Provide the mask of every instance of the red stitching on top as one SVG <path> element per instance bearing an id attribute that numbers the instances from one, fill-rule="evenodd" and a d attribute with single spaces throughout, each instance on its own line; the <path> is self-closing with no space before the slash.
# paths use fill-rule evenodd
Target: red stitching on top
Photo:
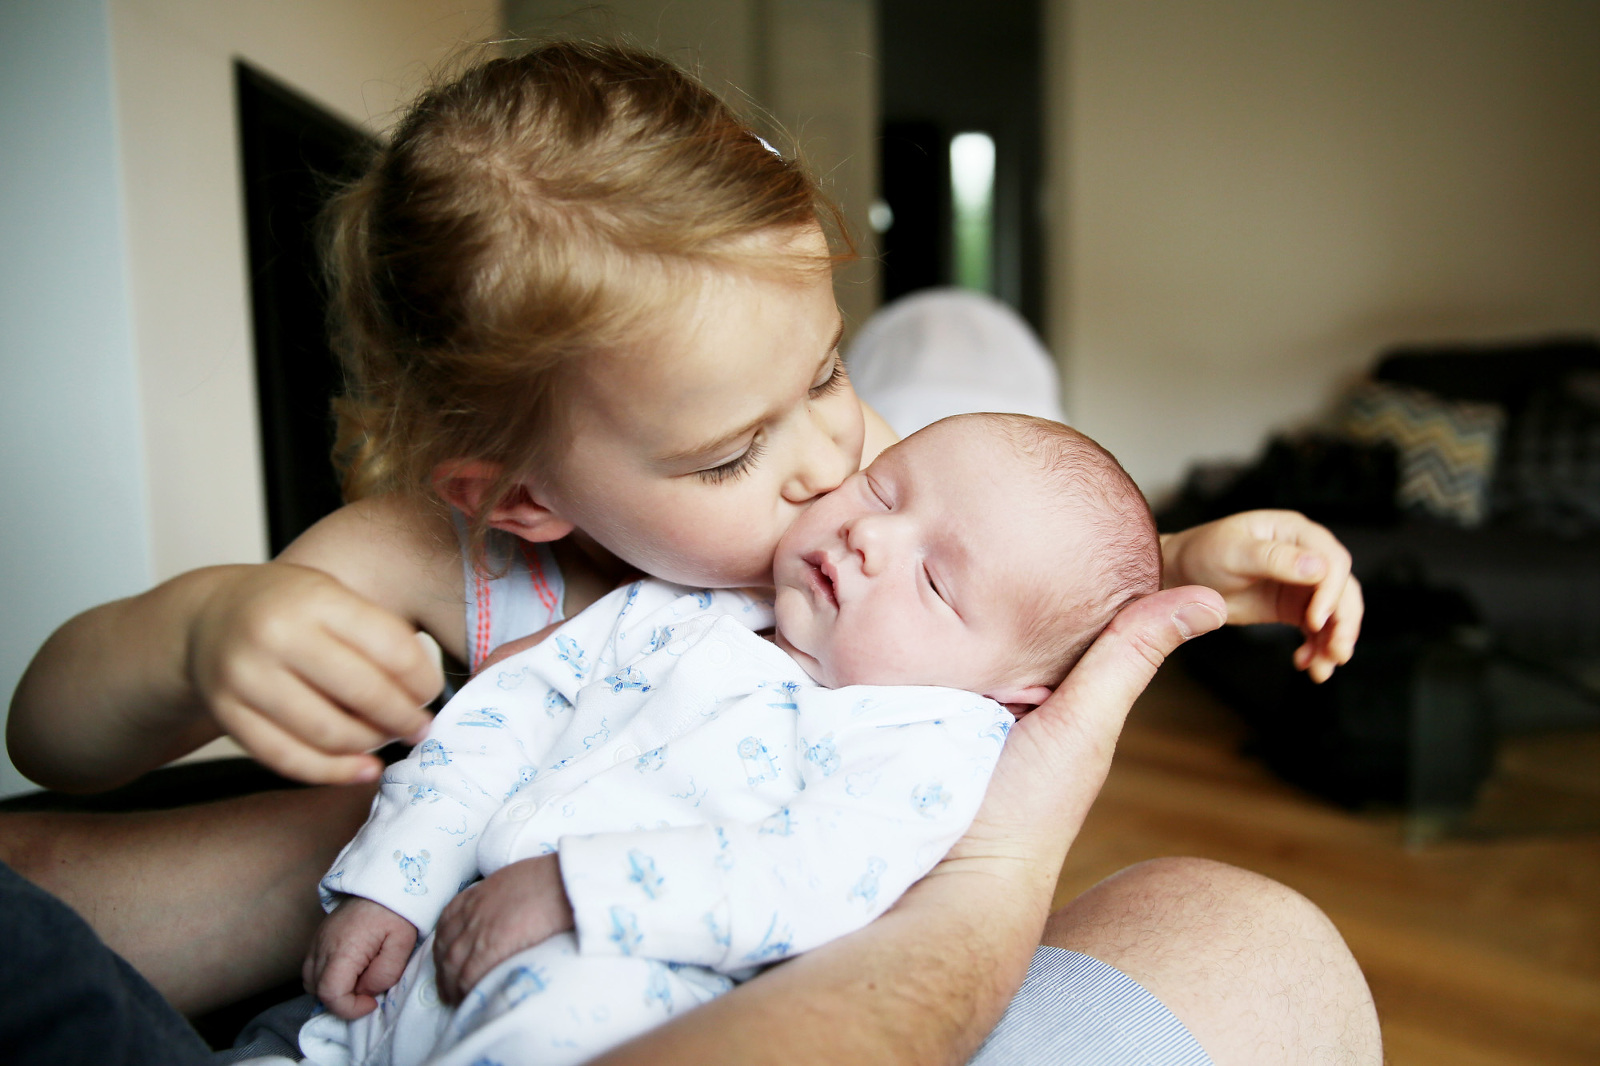
<path id="1" fill-rule="evenodd" d="M 472 667 L 475 669 L 489 653 L 491 606 L 488 581 L 481 568 L 475 565 L 473 569 L 476 624 L 475 643 Z"/>
<path id="2" fill-rule="evenodd" d="M 553 619 L 558 605 L 557 597 L 546 578 L 536 545 L 524 540 L 521 544 L 524 557 L 529 568 L 530 576 L 536 595 L 547 612 L 547 619 Z"/>

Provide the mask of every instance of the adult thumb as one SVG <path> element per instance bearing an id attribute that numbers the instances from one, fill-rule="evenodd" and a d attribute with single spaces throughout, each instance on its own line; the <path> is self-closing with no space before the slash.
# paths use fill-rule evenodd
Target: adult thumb
<path id="1" fill-rule="evenodd" d="M 1147 595 L 1125 606 L 1083 656 L 1041 710 L 1056 706 L 1070 711 L 1081 727 L 1098 726 L 1089 730 L 1113 744 L 1123 719 L 1165 658 L 1187 640 L 1220 627 L 1226 621 L 1227 609 L 1220 593 L 1202 586 L 1183 586 Z"/>

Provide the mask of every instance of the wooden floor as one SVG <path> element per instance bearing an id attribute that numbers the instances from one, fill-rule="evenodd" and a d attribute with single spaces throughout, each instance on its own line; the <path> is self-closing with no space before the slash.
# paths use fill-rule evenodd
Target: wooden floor
<path id="1" fill-rule="evenodd" d="M 1351 814 L 1285 786 L 1239 751 L 1241 729 L 1234 717 L 1171 665 L 1140 701 L 1128 723 L 1108 783 L 1063 871 L 1057 905 L 1121 867 L 1150 857 L 1181 854 L 1209 857 L 1258 871 L 1293 887 L 1321 906 L 1343 933 L 1369 979 L 1383 1024 L 1387 1059 L 1394 1066 L 1600 1065 L 1600 831 L 1522 832 L 1409 846 L 1400 816 Z M 1592 762 L 1583 780 L 1600 783 Z"/>

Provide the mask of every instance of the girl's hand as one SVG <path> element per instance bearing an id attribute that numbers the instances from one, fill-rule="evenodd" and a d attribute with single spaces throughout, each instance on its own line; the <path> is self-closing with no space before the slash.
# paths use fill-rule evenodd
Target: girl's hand
<path id="1" fill-rule="evenodd" d="M 457 1004 L 489 971 L 515 953 L 537 945 L 555 934 L 574 928 L 573 914 L 560 874 L 558 856 L 553 854 L 515 862 L 462 891 L 444 908 L 435 932 L 434 956 L 440 999 L 447 1004 Z"/>
<path id="2" fill-rule="evenodd" d="M 362 897 L 349 896 L 322 921 L 302 968 L 304 989 L 314 994 L 332 1013 L 348 1021 L 370 1013 L 377 1006 L 377 998 L 393 986 L 402 974 L 417 938 L 417 930 L 411 923 L 380 904 Z"/>
<path id="3" fill-rule="evenodd" d="M 423 708 L 443 687 L 442 671 L 406 621 L 364 599 L 326 573 L 293 564 L 278 562 L 233 568 L 202 601 L 188 629 L 186 662 L 190 683 L 221 726 L 255 758 L 285 776 L 313 783 L 347 783 L 376 780 L 382 763 L 367 752 L 398 736 L 420 741 L 431 719 Z"/>
<path id="4" fill-rule="evenodd" d="M 1242 513 L 1163 537 L 1166 587 L 1195 583 L 1220 591 L 1227 604 L 1229 621 L 1237 624 L 1280 623 L 1298 626 L 1307 639 L 1294 653 L 1294 665 L 1320 684 L 1352 657 L 1364 610 L 1359 583 L 1351 572 L 1351 555 L 1326 528 L 1293 511 L 1260 510 Z"/>

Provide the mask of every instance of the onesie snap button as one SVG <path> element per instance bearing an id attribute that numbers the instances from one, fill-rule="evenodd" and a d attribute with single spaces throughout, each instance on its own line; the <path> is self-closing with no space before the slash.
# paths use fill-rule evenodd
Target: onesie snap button
<path id="1" fill-rule="evenodd" d="M 535 805 L 527 802 L 518 802 L 506 809 L 506 816 L 509 820 L 522 821 L 531 817 L 535 810 Z"/>
<path id="2" fill-rule="evenodd" d="M 707 643 L 706 660 L 710 665 L 719 667 L 727 664 L 731 658 L 731 651 L 723 641 L 714 640 Z"/>
<path id="3" fill-rule="evenodd" d="M 625 762 L 636 758 L 641 754 L 641 750 L 636 746 L 630 744 L 621 746 L 615 751 L 614 762 L 619 763 Z"/>

